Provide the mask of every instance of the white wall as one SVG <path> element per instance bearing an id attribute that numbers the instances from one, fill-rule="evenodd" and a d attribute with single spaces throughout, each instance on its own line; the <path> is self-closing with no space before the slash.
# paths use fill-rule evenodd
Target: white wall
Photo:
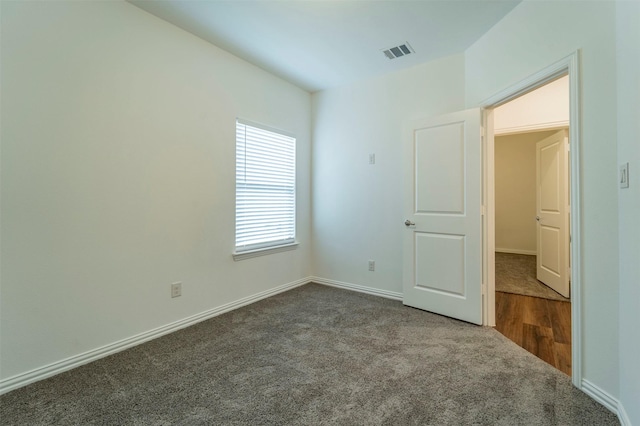
<path id="1" fill-rule="evenodd" d="M 125 2 L 2 2 L 2 43 L 1 284 L 1 378 L 8 378 L 43 366 L 310 275 L 310 95 L 305 92 Z M 298 139 L 298 237 L 301 243 L 297 250 L 234 263 L 231 256 L 234 245 L 234 167 L 236 115 L 294 133 Z M 183 297 L 170 299 L 169 285 L 175 281 L 183 281 Z"/>
<path id="2" fill-rule="evenodd" d="M 313 200 L 314 274 L 319 277 L 398 293 L 402 291 L 403 173 L 403 124 L 407 119 L 435 115 L 460 109 L 464 103 L 463 80 L 464 64 L 462 54 L 340 88 L 320 92 L 313 94 Z M 376 272 L 368 272 L 368 259 L 376 260 Z M 369 153 L 375 153 L 376 165 L 369 165 Z"/>
<path id="3" fill-rule="evenodd" d="M 128 4 L 119 2 L 67 3 L 1 2 L 2 58 L 0 333 L 0 380 L 313 274 L 395 292 L 401 292 L 402 180 L 402 123 L 409 118 L 435 115 L 472 106 L 577 49 L 582 49 L 583 107 L 583 199 L 584 377 L 623 401 L 632 424 L 640 423 L 639 327 L 638 212 L 640 208 L 640 166 L 637 89 L 639 4 L 609 2 L 531 2 L 526 0 L 464 54 L 314 95 L 313 149 L 315 265 L 309 266 L 310 110 L 308 94 Z M 238 116 L 281 128 L 298 135 L 298 250 L 234 263 L 230 254 L 233 248 L 234 117 Z M 617 162 L 631 162 L 631 189 L 617 190 Z M 182 298 L 169 299 L 169 283 L 180 280 L 185 284 Z M 367 272 L 367 259 L 376 259 L 377 272 Z M 376 153 L 376 166 L 368 165 L 368 153 Z M 620 54 L 615 55 L 616 34 Z"/>
<path id="4" fill-rule="evenodd" d="M 494 134 L 500 134 L 533 131 L 543 128 L 568 127 L 570 110 L 569 101 L 569 76 L 564 76 L 539 88 L 494 109 Z"/>
<path id="5" fill-rule="evenodd" d="M 537 249 L 536 234 L 536 143 L 552 135 L 554 131 L 526 133 L 495 137 L 495 144 L 495 246 L 497 252 L 510 252 L 526 254 L 536 254 Z"/>
<path id="6" fill-rule="evenodd" d="M 630 174 L 630 182 L 629 189 L 619 189 L 620 279 L 620 399 L 625 409 L 631 425 L 640 425 L 640 292 L 640 227 L 638 221 L 640 211 L 640 74 L 640 2 L 621 1 L 617 3 L 617 41 L 618 45 L 617 58 L 618 132 L 617 136 L 618 150 L 618 163 L 629 162 Z"/>
<path id="7" fill-rule="evenodd" d="M 525 0 L 466 51 L 466 105 L 472 107 L 575 51 L 581 48 L 582 106 L 582 217 L 583 237 L 582 241 L 583 337 L 583 378 L 616 398 L 619 394 L 618 363 L 618 319 L 619 287 L 617 187 L 616 125 L 615 2 L 542 2 Z"/>

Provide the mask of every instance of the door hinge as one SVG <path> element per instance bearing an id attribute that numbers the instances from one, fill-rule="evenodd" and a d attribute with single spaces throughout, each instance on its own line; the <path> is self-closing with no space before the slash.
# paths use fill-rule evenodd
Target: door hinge
<path id="1" fill-rule="evenodd" d="M 486 284 L 483 284 L 481 285 L 482 293 L 480 294 L 485 295 L 486 293 Z"/>
<path id="2" fill-rule="evenodd" d="M 486 210 L 484 205 L 482 205 L 480 209 L 481 215 L 481 216 L 485 216 L 486 214 Z"/>
<path id="3" fill-rule="evenodd" d="M 480 135 L 481 137 L 485 137 L 485 129 L 484 127 L 480 127 Z"/>

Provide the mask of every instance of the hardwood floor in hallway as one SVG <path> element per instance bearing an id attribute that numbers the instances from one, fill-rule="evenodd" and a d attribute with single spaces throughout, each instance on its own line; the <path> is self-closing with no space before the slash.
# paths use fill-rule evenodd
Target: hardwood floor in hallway
<path id="1" fill-rule="evenodd" d="M 526 350 L 570 376 L 571 372 L 571 303 L 509 293 L 496 292 L 496 330 Z"/>

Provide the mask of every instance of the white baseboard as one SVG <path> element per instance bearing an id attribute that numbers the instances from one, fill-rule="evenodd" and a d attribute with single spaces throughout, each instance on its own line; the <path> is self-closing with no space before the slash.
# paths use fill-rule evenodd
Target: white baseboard
<path id="1" fill-rule="evenodd" d="M 0 395 L 10 391 L 44 379 L 119 352 L 181 329 L 272 296 L 306 284 L 312 281 L 310 277 L 306 277 L 226 304 L 139 334 L 53 363 L 0 381 Z"/>
<path id="2" fill-rule="evenodd" d="M 583 379 L 582 382 L 581 390 L 606 408 L 612 412 L 617 414 L 618 409 L 619 401 L 608 393 L 592 383 L 585 379 Z"/>
<path id="3" fill-rule="evenodd" d="M 495 251 L 496 252 L 513 254 L 532 255 L 537 255 L 537 251 L 523 250 L 517 249 L 501 248 L 497 248 L 496 246 Z"/>
<path id="4" fill-rule="evenodd" d="M 622 426 L 631 426 L 631 423 L 623 406 L 619 400 L 597 386 L 587 380 L 583 379 L 581 383 L 581 390 L 597 402 L 602 405 L 617 416 Z"/>
<path id="5" fill-rule="evenodd" d="M 311 282 L 313 282 L 324 285 L 364 293 L 382 297 L 390 299 L 402 301 L 403 297 L 402 293 L 395 292 L 349 283 L 332 280 L 313 276 L 309 278 Z"/>
<path id="6" fill-rule="evenodd" d="M 621 426 L 632 426 L 632 424 L 630 420 L 626 411 L 621 403 L 619 403 L 618 406 L 618 410 L 617 415 L 619 420 L 621 424 Z"/>

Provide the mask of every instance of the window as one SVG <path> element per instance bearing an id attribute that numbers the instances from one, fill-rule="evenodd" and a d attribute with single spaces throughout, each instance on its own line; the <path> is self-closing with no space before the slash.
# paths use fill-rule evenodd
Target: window
<path id="1" fill-rule="evenodd" d="M 250 257 L 279 249 L 295 248 L 295 158 L 296 138 L 279 132 L 241 120 L 236 120 L 236 244 L 234 258 L 238 260 L 245 257 Z"/>

